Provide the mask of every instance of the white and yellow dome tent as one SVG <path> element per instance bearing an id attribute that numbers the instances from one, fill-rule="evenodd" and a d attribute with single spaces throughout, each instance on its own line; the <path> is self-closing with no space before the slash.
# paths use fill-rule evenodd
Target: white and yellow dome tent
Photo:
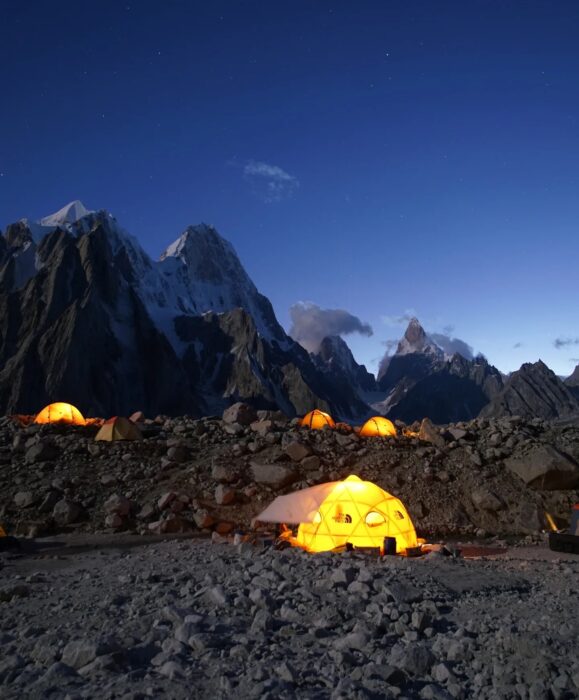
<path id="1" fill-rule="evenodd" d="M 318 485 L 276 498 L 256 519 L 261 522 L 299 524 L 297 536 L 288 538 L 289 542 L 310 552 L 329 551 L 348 544 L 355 548 L 365 547 L 379 548 L 384 553 L 384 537 L 396 538 L 396 551 L 401 553 L 418 545 L 415 528 L 406 509 L 400 500 L 371 482 L 362 480 L 353 474 L 343 480 Z"/>

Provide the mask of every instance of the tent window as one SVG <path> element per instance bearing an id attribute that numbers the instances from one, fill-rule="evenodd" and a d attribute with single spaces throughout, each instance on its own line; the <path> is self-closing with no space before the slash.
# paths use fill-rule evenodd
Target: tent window
<path id="1" fill-rule="evenodd" d="M 370 511 L 366 516 L 365 520 L 365 524 L 371 527 L 376 527 L 385 523 L 386 521 L 385 516 L 378 512 L 374 511 Z"/>
<path id="2" fill-rule="evenodd" d="M 397 510 L 394 511 L 396 519 L 402 520 L 404 519 L 404 515 L 399 511 Z"/>

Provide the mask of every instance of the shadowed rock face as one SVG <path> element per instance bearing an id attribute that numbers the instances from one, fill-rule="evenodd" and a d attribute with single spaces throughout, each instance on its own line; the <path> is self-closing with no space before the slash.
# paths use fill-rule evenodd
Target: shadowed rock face
<path id="1" fill-rule="evenodd" d="M 357 363 L 345 341 L 340 336 L 328 336 L 323 339 L 317 352 L 311 356 L 323 384 L 328 387 L 332 387 L 339 399 L 339 403 L 342 409 L 341 415 L 348 417 L 357 416 L 365 416 L 369 411 L 362 398 L 363 392 L 376 391 L 376 381 L 374 375 L 367 371 L 365 366 Z"/>
<path id="2" fill-rule="evenodd" d="M 564 382 L 567 387 L 575 398 L 579 401 L 579 365 L 577 365 L 572 373 Z"/>
<path id="3" fill-rule="evenodd" d="M 0 293 L 0 315 L 3 319 L 0 348 L 0 405 L 2 412 L 35 413 L 42 405 L 59 397 L 83 407 L 86 412 L 106 415 L 128 413 L 140 406 L 151 412 L 192 411 L 196 405 L 194 393 L 169 343 L 154 327 L 126 278 L 116 269 L 116 260 L 103 227 L 98 226 L 87 235 L 77 238 L 60 230 L 48 235 L 40 244 L 37 255 L 43 266 L 23 288 Z"/>
<path id="4" fill-rule="evenodd" d="M 502 387 L 501 373 L 481 358 L 470 361 L 456 354 L 451 361 L 442 363 L 432 367 L 430 372 L 400 392 L 400 399 L 389 412 L 389 417 L 409 422 L 428 417 L 435 423 L 444 423 L 471 419 L 477 416 L 481 410 Z"/>
<path id="5" fill-rule="evenodd" d="M 383 366 L 377 382 L 380 390 L 388 393 L 388 418 L 411 422 L 427 417 L 436 423 L 444 423 L 462 420 L 469 420 L 477 416 L 481 410 L 502 388 L 502 377 L 499 371 L 481 357 L 469 360 L 457 353 L 450 358 L 433 342 L 416 319 L 412 319 L 395 353 Z"/>
<path id="6" fill-rule="evenodd" d="M 501 392 L 481 412 L 482 417 L 499 417 L 511 415 L 518 415 L 527 417 L 536 416 L 543 418 L 550 419 L 572 415 L 579 412 L 579 403 L 570 390 L 541 360 L 533 364 L 529 363 L 523 364 L 521 368 L 510 376 Z"/>
<path id="7" fill-rule="evenodd" d="M 189 228 L 162 263 L 154 263 L 117 225 L 105 211 L 85 215 L 80 221 L 42 229 L 36 243 L 26 222 L 10 225 L 0 244 L 0 413 L 34 413 L 45 404 L 60 399 L 76 404 L 87 415 L 129 414 L 138 409 L 149 415 L 161 413 L 172 415 L 209 413 L 241 399 L 259 408 L 280 408 L 290 415 L 306 412 L 315 406 L 342 415 L 367 409 L 350 388 L 349 393 L 336 389 L 315 367 L 307 352 L 286 335 L 277 321 L 269 300 L 259 293 L 243 269 L 232 247 L 208 226 Z M 215 299 L 205 299 L 201 310 L 198 292 L 208 288 Z M 204 313 L 213 301 L 221 313 Z M 157 316 L 160 311 L 169 316 L 160 327 Z M 234 308 L 237 303 L 247 303 L 248 309 Z"/>

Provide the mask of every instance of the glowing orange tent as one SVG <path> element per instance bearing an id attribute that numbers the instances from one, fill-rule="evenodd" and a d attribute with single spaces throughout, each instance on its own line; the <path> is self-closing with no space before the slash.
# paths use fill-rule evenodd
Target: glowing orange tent
<path id="1" fill-rule="evenodd" d="M 393 423 L 388 419 L 380 416 L 376 416 L 369 419 L 362 427 L 359 434 L 366 437 L 375 436 L 387 437 L 390 436 L 396 436 L 396 429 Z"/>
<path id="2" fill-rule="evenodd" d="M 65 423 L 77 425 L 85 425 L 85 419 L 78 409 L 70 404 L 61 402 L 57 402 L 48 405 L 39 412 L 34 421 L 36 424 L 59 423 Z"/>
<path id="3" fill-rule="evenodd" d="M 351 474 L 346 480 L 319 485 L 276 498 L 256 519 L 260 521 L 299 524 L 296 537 L 288 537 L 289 542 L 310 552 L 328 551 L 347 544 L 357 547 L 378 547 L 383 554 L 385 537 L 395 537 L 397 552 L 404 553 L 407 548 L 416 547 L 418 543 L 414 526 L 406 509 L 401 501 L 371 482 L 365 481 Z"/>
<path id="4" fill-rule="evenodd" d="M 335 428 L 335 423 L 333 419 L 329 414 L 315 408 L 304 416 L 301 422 L 301 427 L 307 427 L 311 429 L 320 430 L 327 426 L 331 428 Z"/>

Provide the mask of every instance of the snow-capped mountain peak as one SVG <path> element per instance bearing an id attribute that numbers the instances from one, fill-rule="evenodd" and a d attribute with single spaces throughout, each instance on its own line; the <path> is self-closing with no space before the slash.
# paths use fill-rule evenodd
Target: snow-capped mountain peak
<path id="1" fill-rule="evenodd" d="M 189 256 L 188 253 L 193 252 L 195 248 L 206 242 L 213 240 L 213 244 L 226 244 L 226 242 L 213 227 L 202 222 L 201 224 L 188 226 L 178 239 L 168 246 L 166 250 L 161 254 L 160 259 L 162 261 L 168 258 L 177 257 L 181 258 L 187 264 Z"/>
<path id="2" fill-rule="evenodd" d="M 403 355 L 413 353 L 425 353 L 442 356 L 444 353 L 440 347 L 427 335 L 417 318 L 412 317 L 403 337 L 399 343 L 396 352 L 397 355 Z"/>
<path id="3" fill-rule="evenodd" d="M 42 218 L 39 222 L 42 226 L 61 226 L 67 224 L 73 224 L 89 214 L 94 213 L 93 211 L 87 209 L 78 199 L 69 203 L 53 214 Z"/>

